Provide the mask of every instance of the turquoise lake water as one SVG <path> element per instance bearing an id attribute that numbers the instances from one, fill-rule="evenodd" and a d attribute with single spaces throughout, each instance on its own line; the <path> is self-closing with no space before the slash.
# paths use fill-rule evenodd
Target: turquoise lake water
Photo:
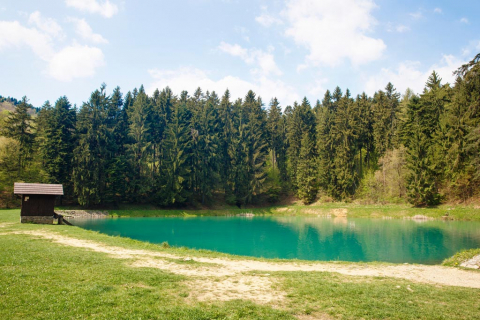
<path id="1" fill-rule="evenodd" d="M 111 219 L 71 220 L 74 224 L 83 228 L 111 235 L 117 235 L 154 243 L 168 242 L 172 246 L 184 246 L 190 248 L 211 250 L 238 255 L 269 258 L 314 260 L 369 261 L 381 261 L 399 263 L 437 264 L 463 249 L 480 248 L 480 222 L 438 221 L 419 222 L 408 220 L 395 220 L 305 217 L 166 217 L 164 218 L 123 218 Z"/>

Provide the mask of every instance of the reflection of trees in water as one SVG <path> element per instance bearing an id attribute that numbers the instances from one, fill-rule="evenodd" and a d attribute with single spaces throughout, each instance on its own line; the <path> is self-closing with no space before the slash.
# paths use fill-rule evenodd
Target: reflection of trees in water
<path id="1" fill-rule="evenodd" d="M 348 219 L 344 217 L 337 217 L 332 219 L 315 217 L 278 217 L 276 221 L 297 231 L 299 235 L 299 241 L 307 241 L 310 247 L 315 246 L 311 243 L 315 239 L 318 247 L 323 249 L 329 259 L 362 260 L 370 261 L 379 260 L 397 262 L 414 262 L 420 259 L 426 263 L 437 263 L 461 249 L 480 247 L 480 223 L 432 221 L 425 221 L 420 224 L 415 221 L 401 220 Z"/>

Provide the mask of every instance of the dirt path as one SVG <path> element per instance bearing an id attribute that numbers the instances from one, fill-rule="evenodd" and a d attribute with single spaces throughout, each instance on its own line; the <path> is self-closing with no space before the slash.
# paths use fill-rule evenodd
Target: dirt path
<path id="1" fill-rule="evenodd" d="M 130 266 L 137 267 L 145 267 L 162 269 L 173 273 L 193 277 L 189 285 L 196 290 L 192 290 L 194 297 L 199 300 L 228 300 L 248 297 L 252 300 L 262 303 L 270 303 L 281 302 L 285 296 L 285 292 L 273 289 L 277 280 L 268 273 L 270 272 L 283 271 L 315 271 L 334 272 L 352 276 L 389 277 L 405 279 L 416 282 L 441 285 L 476 288 L 480 288 L 480 272 L 468 271 L 450 267 L 419 265 L 367 265 L 351 263 L 293 262 L 269 262 L 250 260 L 232 260 L 224 258 L 215 258 L 197 257 L 191 258 L 165 253 L 143 250 L 135 250 L 112 246 L 88 240 L 83 240 L 43 231 L 17 231 L 9 234 L 27 234 L 32 236 L 51 240 L 56 243 L 68 246 L 87 249 L 108 254 L 115 258 L 122 259 L 134 259 Z M 245 274 L 245 272 L 254 272 L 255 274 Z"/>

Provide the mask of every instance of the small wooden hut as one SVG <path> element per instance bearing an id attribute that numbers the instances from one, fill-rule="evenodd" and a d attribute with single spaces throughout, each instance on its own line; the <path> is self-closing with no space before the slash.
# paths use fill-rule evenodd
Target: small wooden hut
<path id="1" fill-rule="evenodd" d="M 49 184 L 27 183 L 14 183 L 14 194 L 21 195 L 22 199 L 21 210 L 21 222 L 24 223 L 28 222 L 42 224 L 53 224 L 56 215 L 54 211 L 55 200 L 56 196 L 60 196 L 63 195 L 63 185 L 59 184 Z"/>

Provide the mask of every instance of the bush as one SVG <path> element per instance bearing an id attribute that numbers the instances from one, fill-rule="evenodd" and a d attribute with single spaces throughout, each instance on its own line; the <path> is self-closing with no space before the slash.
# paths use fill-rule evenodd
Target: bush
<path id="1" fill-rule="evenodd" d="M 405 177 L 406 173 L 405 158 L 405 147 L 400 147 L 402 148 L 387 151 L 385 155 L 379 159 L 380 169 L 375 171 L 368 171 L 363 178 L 356 194 L 357 198 L 371 201 L 375 203 L 382 202 L 400 202 L 404 200 L 406 196 L 406 190 Z"/>

